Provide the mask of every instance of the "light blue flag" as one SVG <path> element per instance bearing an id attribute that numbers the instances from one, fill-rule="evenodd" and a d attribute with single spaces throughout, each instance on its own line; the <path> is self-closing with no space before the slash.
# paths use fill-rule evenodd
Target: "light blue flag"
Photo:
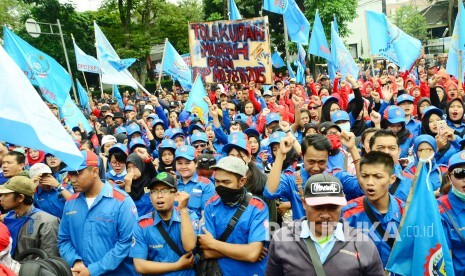
<path id="1" fill-rule="evenodd" d="M 98 60 L 92 56 L 88 55 L 78 47 L 73 38 L 73 42 L 76 60 L 77 68 L 77 70 L 87 72 L 99 74 L 103 73 L 102 72 L 100 68 L 100 64 Z"/>
<path id="2" fill-rule="evenodd" d="M 272 65 L 276 68 L 280 68 L 286 66 L 283 59 L 281 57 L 278 52 L 274 52 L 271 57 L 272 61 Z"/>
<path id="3" fill-rule="evenodd" d="M 230 0 L 230 5 L 229 20 L 238 20 L 242 19 L 242 16 L 241 16 L 234 0 Z"/>
<path id="4" fill-rule="evenodd" d="M 420 54 L 421 48 L 421 41 L 410 36 L 405 33 L 387 19 L 385 14 L 372 11 L 366 11 L 366 17 L 368 29 L 368 33 L 370 46 L 371 55 L 379 55 L 388 59 L 400 67 L 401 71 L 410 69 Z"/>
<path id="5" fill-rule="evenodd" d="M 183 88 L 186 90 L 191 90 L 192 86 L 192 75 L 191 71 L 182 58 L 168 40 L 165 45 L 165 49 L 162 67 L 162 71 L 170 75 L 174 79 L 178 80 Z"/>
<path id="6" fill-rule="evenodd" d="M 301 84 L 305 84 L 305 67 L 301 64 L 299 60 L 295 60 L 294 63 L 294 64 L 297 68 L 296 77 L 296 82 Z"/>
<path id="7" fill-rule="evenodd" d="M 4 26 L 4 47 L 6 51 L 26 75 L 29 80 L 33 85 L 38 86 L 44 98 L 49 102 L 55 104 L 60 107 L 64 104 L 72 85 L 72 80 L 70 76 L 60 64 L 51 57 L 35 48 L 22 39 Z"/>
<path id="8" fill-rule="evenodd" d="M 335 68 L 342 74 L 342 80 L 346 78 L 349 73 L 356 79 L 358 78 L 359 68 L 350 53 L 346 48 L 342 40 L 337 33 L 335 29 L 333 24 L 331 24 L 331 49 L 333 58 L 331 59 L 334 63 Z"/>
<path id="9" fill-rule="evenodd" d="M 189 68 L 190 70 L 192 66 L 191 65 L 191 58 L 190 53 L 188 53 L 181 55 L 181 56 L 186 64 Z"/>
<path id="10" fill-rule="evenodd" d="M 77 127 L 79 123 L 82 123 L 83 127 L 87 133 L 89 133 L 93 130 L 87 119 L 86 119 L 84 115 L 81 111 L 72 100 L 70 96 L 68 96 L 66 100 L 64 105 L 60 108 L 59 107 L 60 115 L 60 116 L 63 120 L 66 126 L 70 129 Z"/>
<path id="11" fill-rule="evenodd" d="M 81 107 L 85 109 L 90 113 L 91 111 L 89 100 L 89 98 L 87 92 L 82 86 L 78 80 L 77 78 L 75 79 L 79 97 Z"/>
<path id="12" fill-rule="evenodd" d="M 13 144 L 43 151 L 55 155 L 65 163 L 75 169 L 79 167 L 83 160 L 83 157 L 70 136 L 65 130 L 58 120 L 42 100 L 39 95 L 29 81 L 24 72 L 7 53 L 0 44 L 0 140 Z"/>
<path id="13" fill-rule="evenodd" d="M 463 2 L 464 1 L 460 0 L 458 4 L 459 8 L 460 19 L 459 22 L 459 43 L 459 49 L 463 51 L 465 50 L 465 33 L 464 35 L 465 29 L 465 11 L 464 7 Z M 458 26 L 458 25 L 454 25 L 457 26 Z"/>
<path id="14" fill-rule="evenodd" d="M 336 79 L 337 68 L 335 68 L 334 64 L 330 61 L 328 59 L 327 64 L 327 68 L 328 74 L 331 80 L 334 81 L 335 77 Z"/>
<path id="15" fill-rule="evenodd" d="M 446 72 L 454 76 L 459 80 L 459 67 L 458 63 L 459 51 L 459 42 L 462 37 L 465 37 L 465 35 L 459 35 L 460 33 L 465 31 L 465 27 L 461 29 L 463 27 L 458 24 L 462 24 L 465 20 L 465 14 L 463 8 L 463 4 L 460 0 L 459 9 L 463 9 L 458 13 L 463 17 L 459 20 L 459 16 L 456 17 L 455 22 L 452 38 L 448 54 L 448 58 L 446 68 Z M 465 66 L 465 50 L 462 53 L 462 81 L 464 80 Z"/>
<path id="16" fill-rule="evenodd" d="M 202 81 L 202 78 L 197 75 L 197 76 L 191 90 L 187 101 L 185 104 L 184 110 L 192 113 L 196 113 L 199 118 L 202 118 L 204 124 L 208 122 L 208 111 L 209 109 L 207 104 L 204 99 L 207 95 L 205 88 Z"/>
<path id="17" fill-rule="evenodd" d="M 306 52 L 302 45 L 300 44 L 298 44 L 298 58 L 301 65 L 305 68 L 306 66 Z"/>
<path id="18" fill-rule="evenodd" d="M 132 65 L 137 59 L 135 58 L 130 58 L 126 59 L 118 60 L 113 60 L 109 59 L 108 62 L 119 72 L 126 69 Z"/>
<path id="19" fill-rule="evenodd" d="M 113 85 L 114 95 L 115 99 L 117 100 L 118 104 L 121 109 L 124 109 L 124 105 L 122 97 L 120 93 L 117 85 Z"/>
<path id="20" fill-rule="evenodd" d="M 313 26 L 308 53 L 324 58 L 330 61 L 332 60 L 331 52 L 327 41 L 322 23 L 317 9 Z"/>
<path id="21" fill-rule="evenodd" d="M 434 191 L 428 177 L 428 163 L 423 163 L 418 176 L 413 192 L 409 207 L 407 208 L 403 218 L 403 224 L 390 255 L 386 268 L 387 270 L 400 275 L 454 275 L 452 261 L 438 209 L 438 204 L 434 195 Z"/>
<path id="22" fill-rule="evenodd" d="M 264 4 L 263 9 L 274 13 L 280 14 L 284 14 L 288 7 L 289 1 L 287 0 L 264 0 Z"/>
<path id="23" fill-rule="evenodd" d="M 334 27 L 337 33 L 339 34 L 338 23 L 337 24 L 337 19 L 335 14 L 333 14 L 333 21 Z"/>
<path id="24" fill-rule="evenodd" d="M 296 78 L 295 74 L 293 70 L 289 61 L 287 61 L 287 67 L 290 79 L 291 78 Z"/>
<path id="25" fill-rule="evenodd" d="M 291 41 L 302 44 L 303 45 L 307 45 L 309 40 L 310 24 L 294 0 L 285 0 L 289 2 L 288 6 L 283 16 L 287 26 L 287 30 Z"/>

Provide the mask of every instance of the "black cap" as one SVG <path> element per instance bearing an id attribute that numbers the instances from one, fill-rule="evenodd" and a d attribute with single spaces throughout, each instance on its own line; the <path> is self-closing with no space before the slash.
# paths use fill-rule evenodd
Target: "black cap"
<path id="1" fill-rule="evenodd" d="M 170 107 L 178 107 L 179 105 L 180 104 L 176 101 L 170 101 L 169 106 Z"/>
<path id="2" fill-rule="evenodd" d="M 150 189 L 155 185 L 158 184 L 164 184 L 177 190 L 177 182 L 173 175 L 169 173 L 165 172 L 160 172 L 156 177 L 152 179 L 150 184 L 146 187 Z"/>
<path id="3" fill-rule="evenodd" d="M 427 69 L 435 67 L 435 65 L 431 62 L 427 62 L 425 65 L 425 69 Z"/>
<path id="4" fill-rule="evenodd" d="M 305 185 L 304 194 L 305 201 L 308 205 L 313 206 L 323 205 L 330 204 L 344 206 L 347 204 L 342 185 L 339 179 L 331 175 L 327 174 L 317 174 L 310 177 L 307 181 Z"/>
<path id="5" fill-rule="evenodd" d="M 114 118 L 120 118 L 125 119 L 125 118 L 121 112 L 116 112 L 112 115 L 114 115 Z"/>
<path id="6" fill-rule="evenodd" d="M 323 122 L 325 123 L 321 123 L 318 128 L 318 132 L 321 134 L 326 135 L 328 129 L 332 128 L 332 127 L 336 128 L 339 132 L 341 132 L 341 128 L 337 125 L 331 122 Z"/>
<path id="7" fill-rule="evenodd" d="M 110 109 L 110 107 L 106 105 L 104 105 L 101 107 L 101 111 L 109 111 Z"/>
<path id="8" fill-rule="evenodd" d="M 116 104 L 117 102 L 117 100 L 115 99 L 110 99 L 109 102 L 109 104 Z"/>

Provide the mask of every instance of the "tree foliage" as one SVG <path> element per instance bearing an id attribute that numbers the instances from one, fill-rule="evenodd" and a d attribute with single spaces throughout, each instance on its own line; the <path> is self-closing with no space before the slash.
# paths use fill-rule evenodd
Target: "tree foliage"
<path id="1" fill-rule="evenodd" d="M 422 41 L 426 41 L 428 37 L 427 29 L 427 25 L 425 17 L 420 14 L 416 7 L 412 6 L 403 6 L 396 10 L 394 17 L 394 24 L 401 29 L 406 33 Z"/>

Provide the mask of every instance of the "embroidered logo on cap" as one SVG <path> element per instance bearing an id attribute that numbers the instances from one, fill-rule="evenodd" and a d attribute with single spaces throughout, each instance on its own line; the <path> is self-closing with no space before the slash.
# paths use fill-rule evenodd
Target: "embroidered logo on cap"
<path id="1" fill-rule="evenodd" d="M 465 152 L 463 152 L 460 154 L 460 158 L 464 160 L 465 160 Z"/>
<path id="2" fill-rule="evenodd" d="M 165 180 L 168 176 L 169 175 L 165 172 L 162 172 L 160 173 L 155 177 L 159 180 Z"/>
<path id="3" fill-rule="evenodd" d="M 340 194 L 341 190 L 341 187 L 335 182 L 314 182 L 316 183 L 311 183 L 311 193 L 315 195 L 334 194 Z"/>
<path id="4" fill-rule="evenodd" d="M 188 150 L 189 149 L 185 146 L 184 146 L 180 148 L 180 151 L 183 152 L 187 152 Z"/>

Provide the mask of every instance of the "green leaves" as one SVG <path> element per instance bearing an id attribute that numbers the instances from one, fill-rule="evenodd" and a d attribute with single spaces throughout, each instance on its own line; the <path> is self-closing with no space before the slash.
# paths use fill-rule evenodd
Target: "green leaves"
<path id="1" fill-rule="evenodd" d="M 393 23 L 398 27 L 408 34 L 422 41 L 426 41 L 428 37 L 426 20 L 414 6 L 402 6 L 401 8 L 397 9 L 394 18 Z"/>

